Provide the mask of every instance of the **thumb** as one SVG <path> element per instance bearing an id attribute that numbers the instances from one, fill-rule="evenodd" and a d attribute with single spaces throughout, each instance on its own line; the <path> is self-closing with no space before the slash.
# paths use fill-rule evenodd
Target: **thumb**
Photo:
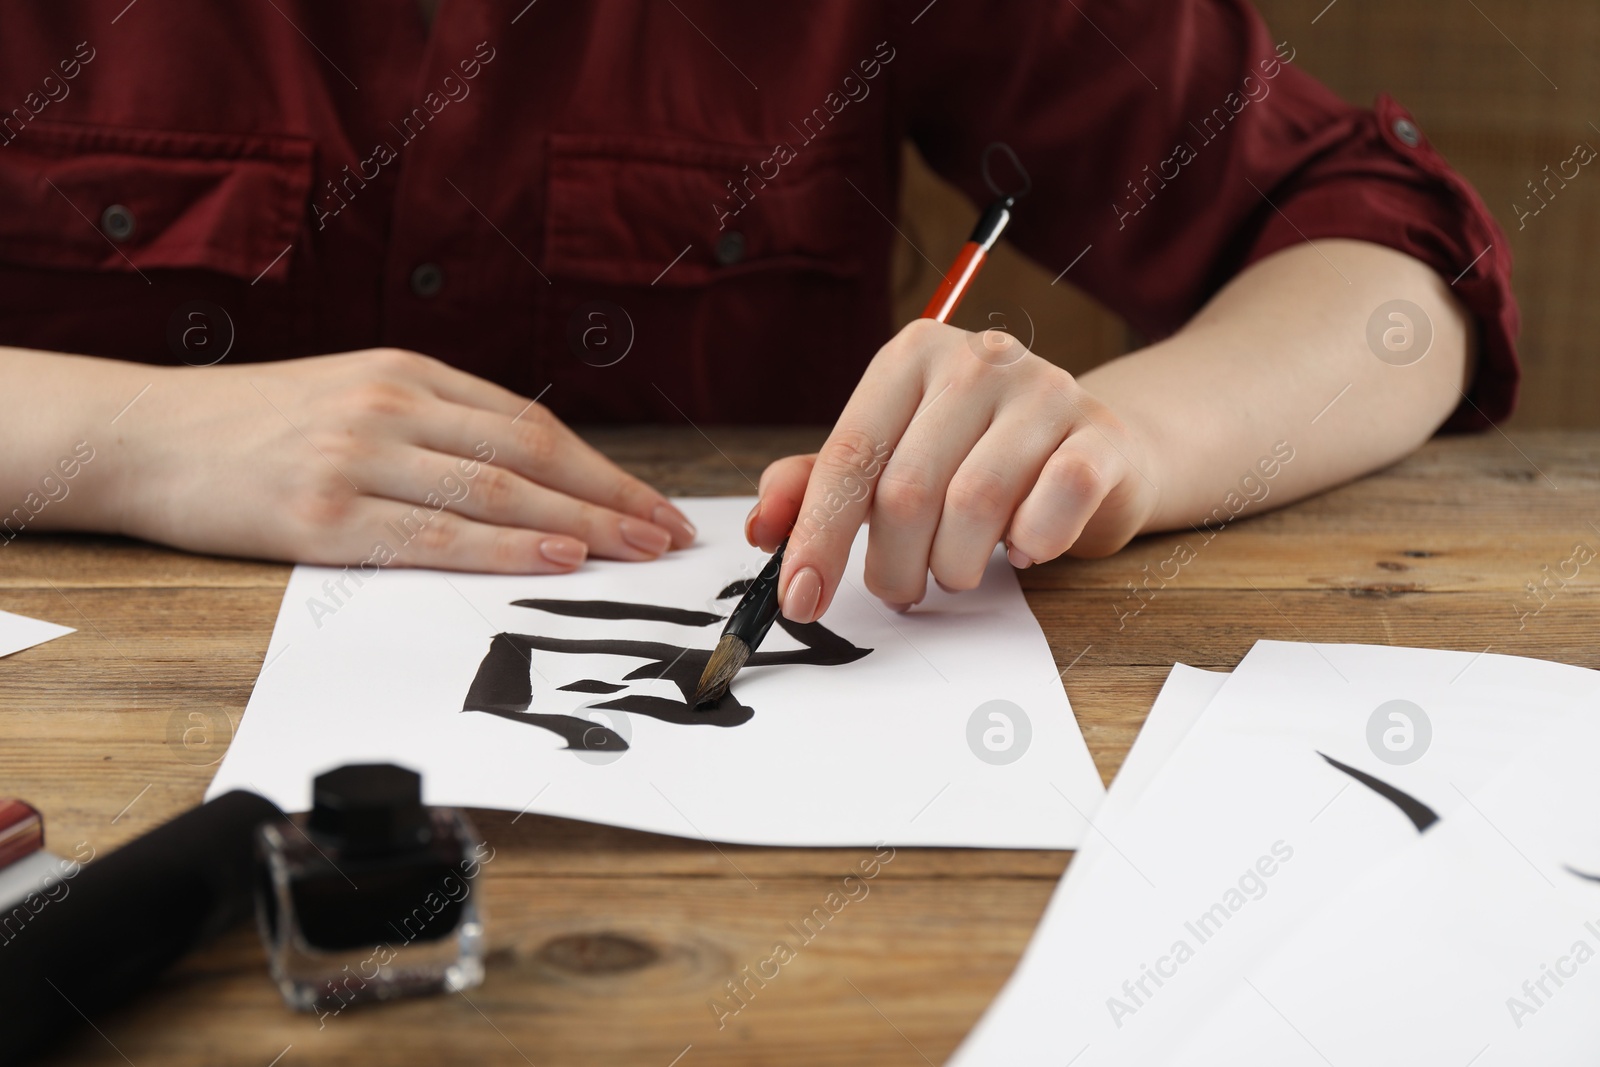
<path id="1" fill-rule="evenodd" d="M 770 464 L 761 475 L 759 486 L 759 501 L 746 519 L 745 534 L 750 543 L 768 552 L 774 551 L 782 540 L 787 537 L 796 523 L 816 457 L 814 453 L 787 457 Z"/>

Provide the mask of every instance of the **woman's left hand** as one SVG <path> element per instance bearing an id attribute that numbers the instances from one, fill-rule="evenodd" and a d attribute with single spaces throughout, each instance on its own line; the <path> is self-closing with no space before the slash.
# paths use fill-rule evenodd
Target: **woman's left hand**
<path id="1" fill-rule="evenodd" d="M 998 329 L 976 334 L 928 320 L 912 322 L 876 354 L 819 454 L 787 457 L 768 466 L 760 481 L 760 500 L 745 523 L 748 540 L 770 551 L 789 535 L 779 588 L 783 614 L 794 622 L 819 619 L 837 594 L 858 527 L 870 521 L 865 570 L 867 590 L 902 611 L 923 599 L 929 573 L 947 591 L 971 589 L 979 583 L 997 543 L 1005 543 L 1010 561 L 1020 569 L 1065 554 L 1094 558 L 1115 552 L 1141 531 L 1156 509 L 1159 495 L 1150 453 L 1141 437 L 1073 378 Z"/>

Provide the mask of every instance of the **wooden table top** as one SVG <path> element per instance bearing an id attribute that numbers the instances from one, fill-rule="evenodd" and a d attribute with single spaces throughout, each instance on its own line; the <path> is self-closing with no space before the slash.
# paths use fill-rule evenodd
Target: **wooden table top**
<path id="1" fill-rule="evenodd" d="M 182 964 L 138 1003 L 94 1020 L 51 1062 L 148 1065 L 525 1063 L 559 1065 L 940 1064 L 1005 982 L 1069 858 L 1069 852 L 900 849 L 864 898 L 842 913 L 720 1028 L 711 1003 L 742 968 L 767 958 L 788 924 L 808 914 L 870 850 L 727 847 L 509 812 L 474 812 L 479 829 L 498 850 L 483 879 L 492 951 L 486 984 L 471 993 L 348 1010 L 322 1021 L 286 1011 L 269 981 L 254 930 L 244 926 Z M 1391 470 L 1282 511 L 1232 525 L 1206 543 L 1193 534 L 1147 537 L 1108 561 L 1051 563 L 1023 573 L 1023 586 L 1048 638 L 1099 771 L 1111 780 L 1172 663 L 1229 670 L 1258 638 L 1410 645 L 1526 655 L 1600 667 L 1600 597 L 1590 569 L 1563 584 L 1557 573 L 1579 543 L 1600 548 L 1600 433 L 1490 434 L 1436 441 Z M 81 840 L 102 854 L 199 802 L 258 674 L 289 569 L 283 566 L 200 557 L 113 538 L 27 537 L 0 546 L 0 608 L 77 627 L 77 633 L 0 660 L 0 794 L 24 797 L 43 809 L 51 847 L 67 853 Z M 822 432 L 680 427 L 592 432 L 590 440 L 671 494 L 747 494 L 767 459 L 816 447 Z M 213 729 L 212 744 L 184 746 L 182 731 L 199 723 Z M 1195 557 L 1180 568 L 1169 562 L 1185 540 Z"/>

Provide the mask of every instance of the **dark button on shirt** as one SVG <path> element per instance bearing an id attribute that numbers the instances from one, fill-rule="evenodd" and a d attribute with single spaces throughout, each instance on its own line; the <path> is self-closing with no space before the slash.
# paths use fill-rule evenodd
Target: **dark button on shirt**
<path id="1" fill-rule="evenodd" d="M 132 236 L 135 226 L 135 220 L 131 212 L 124 205 L 116 204 L 106 208 L 102 215 L 102 230 L 114 241 L 123 241 Z"/>
<path id="2" fill-rule="evenodd" d="M 412 272 L 410 282 L 412 291 L 419 297 L 432 297 L 439 293 L 443 285 L 444 277 L 442 269 L 439 265 L 432 263 L 424 263 L 416 267 Z"/>
<path id="3" fill-rule="evenodd" d="M 832 421 L 892 324 L 888 283 L 901 141 L 909 136 L 933 167 L 982 204 L 984 149 L 1002 139 L 1033 180 L 1008 237 L 1053 272 L 1079 259 L 1072 278 L 1152 339 L 1179 328 L 1233 273 L 1269 254 L 1308 239 L 1344 237 L 1390 245 L 1434 266 L 1478 320 L 1481 356 L 1472 398 L 1453 425 L 1507 415 L 1516 389 L 1516 318 L 1504 240 L 1478 197 L 1423 140 L 1405 148 L 1410 119 L 1386 97 L 1372 111 L 1344 104 L 1305 73 L 1244 0 L 941 0 L 763 4 L 759 18 L 735 0 L 523 4 L 448 0 L 429 31 L 413 0 L 80 2 L 8 7 L 0 59 L 0 343 L 176 363 L 165 334 L 174 312 L 197 299 L 224 310 L 237 328 L 231 362 L 394 345 L 423 351 L 547 402 L 567 420 Z M 567 338 L 597 301 L 619 309 L 633 328 L 629 358 L 604 367 L 574 355 Z M 110 203 L 127 211 L 125 236 L 91 222 Z M 450 266 L 422 279 L 418 263 Z"/>
<path id="4" fill-rule="evenodd" d="M 723 233 L 719 239 L 715 251 L 715 259 L 724 266 L 731 266 L 743 260 L 745 249 L 745 241 L 743 235 L 737 231 L 730 230 Z"/>

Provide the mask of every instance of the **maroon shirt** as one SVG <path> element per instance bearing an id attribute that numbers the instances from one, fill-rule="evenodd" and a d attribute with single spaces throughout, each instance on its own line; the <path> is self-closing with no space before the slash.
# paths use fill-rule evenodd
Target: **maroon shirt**
<path id="1" fill-rule="evenodd" d="M 750 5 L 722 0 L 446 0 L 430 32 L 413 0 L 78 0 L 6 6 L 0 27 L 0 343 L 164 363 L 261 360 L 389 345 L 420 350 L 545 401 L 567 420 L 832 422 L 874 351 L 891 333 L 889 279 L 902 138 L 909 136 L 936 170 L 984 203 L 983 149 L 1005 141 L 1032 177 L 1008 239 L 1121 314 L 1152 339 L 1174 331 L 1243 266 L 1304 239 L 1347 237 L 1393 246 L 1435 267 L 1476 317 L 1482 346 L 1473 399 L 1451 422 L 1465 428 L 1510 412 L 1518 378 L 1507 244 L 1481 202 L 1388 97 L 1373 111 L 1347 106 L 1302 71 L 1243 0 L 895 0 Z"/>

